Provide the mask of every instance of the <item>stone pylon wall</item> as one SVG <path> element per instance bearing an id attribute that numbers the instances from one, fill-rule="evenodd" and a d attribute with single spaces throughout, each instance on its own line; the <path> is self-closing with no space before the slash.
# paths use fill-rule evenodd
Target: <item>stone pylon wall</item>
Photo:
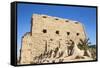
<path id="1" fill-rule="evenodd" d="M 63 51 L 64 52 L 64 56 L 68 56 L 67 51 L 68 47 L 67 49 L 68 44 L 67 44 L 69 40 L 73 40 L 75 43 L 79 43 L 80 38 L 81 39 L 85 39 L 86 37 L 86 36 L 83 25 L 79 22 L 66 19 L 55 17 L 45 15 L 33 14 L 32 16 L 32 20 L 31 27 L 32 25 L 31 30 L 31 32 L 25 34 L 22 39 L 21 57 L 21 59 L 20 63 L 23 64 L 27 64 L 34 63 L 35 61 L 36 56 L 38 56 L 45 52 L 47 52 L 51 50 L 53 50 L 58 47 L 59 49 L 59 51 Z"/>

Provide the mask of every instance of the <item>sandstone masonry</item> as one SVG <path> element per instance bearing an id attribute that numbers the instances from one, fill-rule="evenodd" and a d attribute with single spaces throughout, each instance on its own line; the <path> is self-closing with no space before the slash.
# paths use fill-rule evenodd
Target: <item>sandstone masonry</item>
<path id="1" fill-rule="evenodd" d="M 20 64 L 30 64 L 47 63 L 58 62 L 62 61 L 60 62 L 66 62 L 71 60 L 69 58 L 69 60 L 67 59 L 65 58 L 68 57 L 69 56 L 69 52 L 72 52 L 70 51 L 72 50 L 68 51 L 68 46 L 72 46 L 67 43 L 70 43 L 72 39 L 76 45 L 81 41 L 78 40 L 82 39 L 82 40 L 86 39 L 86 33 L 85 33 L 83 25 L 79 22 L 67 19 L 66 19 L 55 17 L 45 15 L 33 14 L 32 16 L 31 27 L 32 25 L 31 30 L 30 32 L 25 34 L 22 38 L 22 44 L 20 60 Z M 64 58 L 67 60 L 65 60 L 62 58 Z"/>

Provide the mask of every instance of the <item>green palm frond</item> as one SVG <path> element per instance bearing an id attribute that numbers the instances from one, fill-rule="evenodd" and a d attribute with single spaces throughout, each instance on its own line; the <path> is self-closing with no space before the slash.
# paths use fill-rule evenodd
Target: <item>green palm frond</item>
<path id="1" fill-rule="evenodd" d="M 89 46 L 91 43 L 90 41 L 89 43 L 89 39 L 85 39 L 85 40 L 80 39 L 80 43 L 78 44 L 78 48 L 82 50 L 88 50 Z"/>

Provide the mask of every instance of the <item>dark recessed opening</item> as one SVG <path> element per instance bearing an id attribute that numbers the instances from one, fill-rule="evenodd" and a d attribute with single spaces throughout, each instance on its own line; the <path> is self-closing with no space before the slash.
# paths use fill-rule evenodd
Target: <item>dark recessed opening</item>
<path id="1" fill-rule="evenodd" d="M 45 16 L 43 16 L 43 18 L 48 18 Z"/>
<path id="2" fill-rule="evenodd" d="M 59 31 L 57 29 L 56 34 L 59 34 Z"/>
<path id="3" fill-rule="evenodd" d="M 50 41 L 53 41 L 53 39 L 50 39 Z"/>
<path id="4" fill-rule="evenodd" d="M 59 20 L 57 17 L 55 20 Z"/>
<path id="5" fill-rule="evenodd" d="M 72 41 L 71 38 L 70 41 Z"/>
<path id="6" fill-rule="evenodd" d="M 75 22 L 75 24 L 78 24 L 78 22 Z"/>
<path id="7" fill-rule="evenodd" d="M 79 36 L 79 33 L 76 33 L 77 36 Z"/>
<path id="8" fill-rule="evenodd" d="M 67 19 L 65 22 L 69 22 Z"/>
<path id="9" fill-rule="evenodd" d="M 67 35 L 70 35 L 70 32 L 67 32 Z"/>
<path id="10" fill-rule="evenodd" d="M 43 29 L 43 33 L 47 33 L 47 30 L 45 29 Z"/>

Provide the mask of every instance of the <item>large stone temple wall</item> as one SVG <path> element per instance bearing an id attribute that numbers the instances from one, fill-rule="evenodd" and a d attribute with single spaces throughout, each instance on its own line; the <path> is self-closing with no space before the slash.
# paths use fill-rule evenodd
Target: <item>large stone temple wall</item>
<path id="1" fill-rule="evenodd" d="M 40 62 L 40 63 L 44 62 L 45 63 L 52 63 L 52 61 L 58 62 L 59 61 L 55 59 L 58 57 L 59 57 L 60 53 L 63 52 L 63 58 L 67 56 L 69 56 L 68 53 L 68 46 L 71 46 L 68 44 L 71 40 L 74 41 L 77 45 L 80 41 L 78 40 L 82 39 L 86 39 L 86 36 L 83 25 L 79 22 L 67 19 L 66 19 L 55 17 L 50 16 L 46 15 L 33 14 L 32 16 L 31 27 L 32 25 L 30 32 L 25 34 L 22 38 L 21 56 L 19 57 L 21 57 L 20 62 L 20 64 L 32 64 Z M 50 57 L 49 55 L 49 58 L 45 57 L 52 52 L 51 56 L 52 54 L 53 56 L 53 51 L 55 54 L 55 49 L 59 48 L 57 49 L 59 49 L 56 56 Z M 42 61 L 44 59 L 47 58 L 49 60 L 46 62 Z M 44 54 L 45 56 L 44 56 L 45 58 L 43 58 L 43 56 Z M 40 57 L 38 56 L 42 56 L 42 58 Z M 40 59 L 41 61 L 39 61 Z"/>

